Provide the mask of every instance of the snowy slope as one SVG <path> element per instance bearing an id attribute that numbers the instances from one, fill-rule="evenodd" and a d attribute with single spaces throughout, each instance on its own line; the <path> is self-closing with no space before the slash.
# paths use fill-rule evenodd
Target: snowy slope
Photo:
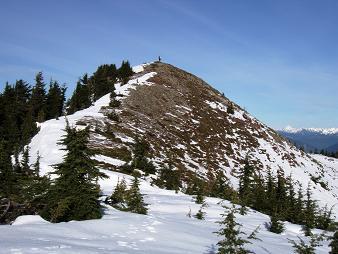
<path id="1" fill-rule="evenodd" d="M 45 174 L 53 170 L 52 165 L 54 165 L 61 162 L 65 153 L 58 144 L 59 141 L 65 133 L 66 118 L 61 117 L 57 120 L 55 119 L 49 120 L 39 124 L 40 130 L 38 134 L 33 137 L 31 143 L 29 144 L 30 150 L 30 162 L 33 163 L 37 157 L 37 152 L 41 157 L 41 173 Z M 67 120 L 71 126 L 75 126 L 76 122 L 81 119 L 89 119 L 104 120 L 106 118 L 101 111 L 101 107 L 108 106 L 110 99 L 110 95 L 108 94 L 95 101 L 94 105 L 86 109 L 78 111 L 71 115 L 67 115 Z M 140 77 L 131 80 L 126 84 L 122 86 L 120 83 L 115 84 L 116 89 L 115 92 L 119 95 L 127 96 L 131 90 L 138 86 L 147 85 L 152 85 L 147 80 L 157 73 L 148 73 Z M 145 65 L 140 65 L 133 68 L 135 73 L 142 72 Z"/>
<path id="2" fill-rule="evenodd" d="M 41 221 L 37 215 L 35 220 L 30 216 L 19 217 L 14 226 L 0 226 L 0 253 L 6 254 L 13 253 L 42 253 L 134 253 L 163 254 L 214 253 L 215 245 L 219 239 L 213 232 L 217 231 L 220 227 L 215 222 L 220 220 L 220 215 L 224 210 L 219 203 L 219 199 L 207 197 L 206 220 L 202 221 L 186 216 L 190 209 L 194 215 L 200 207 L 192 201 L 191 196 L 160 189 L 152 186 L 145 181 L 141 181 L 141 192 L 146 194 L 145 199 L 149 205 L 149 215 L 141 215 L 118 211 L 112 208 L 107 207 L 103 218 L 99 220 L 91 220 L 87 221 L 52 224 Z M 243 230 L 248 236 L 257 226 L 261 226 L 257 236 L 261 241 L 255 240 L 245 246 L 256 253 L 288 254 L 293 252 L 288 239 L 297 240 L 297 235 L 300 231 L 299 225 L 286 224 L 286 231 L 281 235 L 270 233 L 265 229 L 264 224 L 269 221 L 268 216 L 254 211 L 249 211 L 246 216 L 237 215 L 237 219 L 243 226 Z M 110 178 L 100 181 L 104 194 L 110 195 L 116 183 L 122 174 L 106 171 Z M 328 242 L 323 242 L 323 246 L 318 248 L 317 253 L 328 253 Z M 132 180 L 129 176 L 124 175 L 128 183 Z M 223 205 L 230 205 L 226 200 Z"/>
<path id="3" fill-rule="evenodd" d="M 148 137 L 152 146 L 157 142 L 161 142 L 154 149 L 158 154 L 153 157 L 156 164 L 165 160 L 165 152 L 168 148 L 176 150 L 181 164 L 186 169 L 203 175 L 207 173 L 206 163 L 208 147 L 202 148 L 202 145 L 214 144 L 217 149 L 213 149 L 213 162 L 214 168 L 224 170 L 235 188 L 239 185 L 236 176 L 236 170 L 240 167 L 243 160 L 247 156 L 254 162 L 256 162 L 263 175 L 270 169 L 275 174 L 279 168 L 284 170 L 286 175 L 292 174 L 294 179 L 305 188 L 310 182 L 313 188 L 314 198 L 318 200 L 321 206 L 332 206 L 338 202 L 338 184 L 336 180 L 338 165 L 338 160 L 328 161 L 323 157 L 313 157 L 297 149 L 265 125 L 234 104 L 234 114 L 226 114 L 229 101 L 215 93 L 207 85 L 203 85 L 198 89 L 207 89 L 204 93 L 212 93 L 207 97 L 214 101 L 205 100 L 205 105 L 196 105 L 208 114 L 198 118 L 199 109 L 192 109 L 193 104 L 184 106 L 177 99 L 173 97 L 173 109 L 166 109 L 164 122 L 170 117 L 178 122 L 168 122 L 164 129 L 154 129 L 164 117 L 160 114 L 156 120 L 154 110 L 150 112 L 154 118 L 141 111 L 141 106 L 148 107 L 149 100 L 156 98 L 156 94 L 148 95 L 157 89 L 162 89 L 159 93 L 168 92 L 170 84 L 153 83 L 148 80 L 177 71 L 182 76 L 182 71 L 163 64 L 157 67 L 161 74 L 152 71 L 153 65 L 147 64 L 134 67 L 135 75 L 126 85 L 115 84 L 117 95 L 124 95 L 118 99 L 126 101 L 128 106 L 130 96 L 137 103 L 128 111 L 123 108 L 117 111 L 126 111 L 128 115 L 134 114 L 136 118 L 129 121 L 125 118 L 114 133 L 122 142 L 118 146 L 125 145 L 130 146 L 134 141 L 132 137 L 120 131 L 122 127 L 128 133 L 133 132 L 141 134 L 152 133 Z M 37 151 L 42 156 L 41 161 L 42 173 L 44 174 L 53 170 L 52 165 L 61 162 L 64 152 L 57 143 L 63 135 L 66 122 L 64 118 L 48 120 L 41 124 L 39 133 L 32 140 L 30 144 L 31 163 L 35 162 Z M 72 126 L 80 121 L 86 124 L 94 121 L 105 126 L 109 120 L 105 115 L 103 109 L 109 105 L 109 93 L 101 98 L 92 106 L 66 117 Z M 112 148 L 115 144 L 93 130 L 91 145 L 102 148 Z M 102 154 L 98 154 L 95 159 L 108 165 L 121 166 L 125 162 L 120 158 L 112 158 Z M 210 125 L 204 125 L 209 118 L 214 119 L 221 118 L 226 119 L 227 129 L 214 130 L 218 126 Z M 326 189 L 312 181 L 310 177 L 320 177 L 320 181 L 327 185 Z M 188 143 L 180 143 L 186 140 L 179 137 L 185 133 L 190 133 Z M 185 96 L 182 91 L 171 88 L 175 92 L 174 96 L 179 97 Z M 211 129 L 205 132 L 199 130 L 210 126 Z M 176 89 L 182 89 L 187 87 L 179 84 Z M 161 105 L 156 104 L 155 109 L 162 110 Z M 338 216 L 338 205 L 333 210 Z M 162 139 L 166 137 L 175 137 L 166 141 Z M 145 101 L 139 96 L 147 97 Z M 180 76 L 182 83 L 185 78 Z M 192 80 L 189 74 L 187 79 Z M 135 91 L 144 91 L 141 94 Z"/>
<path id="4" fill-rule="evenodd" d="M 106 215 L 100 220 L 52 224 L 47 223 L 38 218 L 27 217 L 18 219 L 14 226 L 0 226 L 0 253 L 212 253 L 212 246 L 219 240 L 212 232 L 217 231 L 218 225 L 214 222 L 220 219 L 220 215 L 223 211 L 218 199 L 208 198 L 207 219 L 203 221 L 185 217 L 191 207 L 192 213 L 196 213 L 199 207 L 192 202 L 190 196 L 159 189 L 142 180 L 142 192 L 147 194 L 146 200 L 150 205 L 150 211 L 148 216 L 125 213 L 109 208 L 105 211 Z M 247 154 L 253 159 L 259 161 L 263 175 L 267 168 L 275 172 L 281 167 L 288 176 L 291 172 L 294 179 L 305 187 L 311 180 L 311 176 L 321 176 L 321 181 L 327 183 L 327 191 L 318 184 L 312 183 L 314 197 L 322 206 L 326 204 L 333 205 L 337 203 L 338 191 L 337 175 L 338 161 L 321 156 L 310 156 L 303 153 L 285 141 L 276 142 L 275 134 L 269 128 L 250 116 L 247 112 L 235 107 L 235 113 L 228 118 L 230 123 L 236 123 L 250 121 L 253 126 L 260 126 L 258 130 L 245 125 L 249 132 L 255 137 L 258 149 L 242 146 L 238 141 L 244 142 L 241 129 L 233 129 L 231 135 L 226 132 L 222 134 L 232 141 L 230 145 L 236 156 L 230 157 L 226 151 L 221 148 L 216 151 L 224 156 L 217 158 L 218 168 L 224 170 L 234 186 L 238 186 L 238 180 L 231 170 L 238 168 L 239 162 L 238 158 L 245 158 Z M 41 124 L 39 133 L 31 140 L 30 147 L 31 163 L 35 162 L 37 151 L 41 156 L 41 173 L 45 174 L 53 170 L 52 165 L 61 162 L 64 153 L 58 143 L 64 133 L 66 122 L 64 118 L 48 120 Z M 244 231 L 249 233 L 261 224 L 261 232 L 257 235 L 264 241 L 258 241 L 247 247 L 259 253 L 291 253 L 291 247 L 287 239 L 295 239 L 300 230 L 300 226 L 288 224 L 286 232 L 281 236 L 267 232 L 264 227 L 264 223 L 268 221 L 268 216 L 251 211 L 247 217 L 238 216 L 239 221 L 243 224 Z M 101 98 L 92 106 L 66 117 L 72 126 L 80 121 L 88 123 L 92 120 L 104 123 L 107 119 L 102 108 L 109 105 L 109 93 Z M 154 85 L 149 79 L 156 76 L 157 72 L 145 72 L 146 64 L 133 68 L 137 74 L 126 85 L 116 84 L 116 93 L 124 96 L 122 101 L 134 90 L 140 87 L 150 87 Z M 205 165 L 197 158 L 187 152 L 187 145 L 178 142 L 174 147 L 185 152 L 183 164 L 189 169 L 201 172 L 206 171 Z M 106 171 L 110 178 L 100 182 L 101 187 L 105 195 L 111 194 L 120 174 Z M 226 113 L 228 106 L 219 101 L 205 101 L 205 106 L 209 107 L 215 115 Z M 191 114 L 191 108 L 181 105 L 175 105 L 176 111 L 167 112 L 165 115 L 179 119 L 180 114 Z M 124 164 L 123 160 L 99 154 L 94 159 L 115 166 L 120 166 Z M 95 140 L 94 145 L 101 145 L 106 143 L 105 137 L 92 133 Z M 133 137 L 116 133 L 117 137 L 124 143 L 133 143 Z M 138 124 L 128 126 L 133 130 L 137 130 L 140 133 L 146 132 Z M 203 119 L 191 118 L 191 125 L 200 125 Z M 190 146 L 200 150 L 198 140 L 191 140 Z M 327 243 L 324 247 L 320 247 L 318 253 L 328 253 Z M 188 130 L 177 127 L 182 134 Z M 160 161 L 164 158 L 154 157 L 154 161 Z M 334 212 L 338 215 L 338 207 L 334 207 Z M 228 166 L 224 162 L 224 157 L 228 162 Z"/>

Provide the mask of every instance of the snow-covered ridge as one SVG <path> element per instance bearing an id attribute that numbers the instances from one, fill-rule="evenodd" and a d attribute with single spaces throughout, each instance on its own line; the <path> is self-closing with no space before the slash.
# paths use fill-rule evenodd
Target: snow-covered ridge
<path id="1" fill-rule="evenodd" d="M 293 134 L 302 132 L 303 131 L 316 133 L 326 135 L 333 135 L 338 134 L 338 128 L 294 128 L 290 126 L 286 126 L 284 129 L 278 130 L 281 131 L 289 133 L 293 133 Z"/>
<path id="2" fill-rule="evenodd" d="M 214 253 L 219 238 L 213 233 L 220 227 L 214 222 L 220 220 L 220 215 L 224 210 L 219 203 L 219 199 L 207 198 L 206 221 L 200 221 L 186 216 L 190 209 L 193 215 L 201 207 L 194 203 L 191 196 L 162 189 L 152 185 L 146 180 L 141 180 L 141 192 L 146 195 L 145 200 L 149 205 L 149 212 L 147 216 L 122 212 L 107 206 L 103 218 L 98 220 L 52 224 L 43 222 L 40 217 L 24 217 L 17 220 L 14 226 L 0 226 L 0 253 L 145 253 L 150 254 L 181 253 Z M 197 128 L 203 125 L 206 119 L 223 126 L 216 119 L 226 119 L 229 129 L 213 130 L 218 126 L 211 124 L 207 130 L 199 132 L 206 135 L 207 142 L 220 141 L 225 135 L 224 144 L 230 146 L 227 150 L 224 145 L 214 150 L 216 166 L 225 172 L 234 187 L 238 187 L 238 180 L 232 170 L 241 166 L 240 159 L 250 155 L 251 161 L 258 161 L 263 175 L 269 169 L 275 173 L 279 169 L 283 169 L 286 175 L 292 175 L 295 181 L 305 186 L 311 182 L 314 199 L 318 200 L 320 208 L 327 204 L 331 206 L 337 203 L 338 191 L 337 176 L 338 160 L 319 155 L 306 155 L 284 140 L 276 138 L 274 132 L 234 104 L 234 114 L 226 114 L 228 101 L 216 96 L 209 96 L 196 105 L 174 100 L 172 110 L 165 108 L 163 115 L 174 118 L 173 127 L 167 133 L 171 135 L 175 133 L 173 129 L 178 129 L 179 133 L 191 133 L 188 128 Z M 105 112 L 113 109 L 104 107 L 109 105 L 109 93 L 90 107 L 67 116 L 69 123 L 74 126 L 79 121 L 87 125 L 97 123 L 100 128 L 107 124 L 122 126 L 127 132 L 116 129 L 115 138 L 121 140 L 120 146 L 124 146 L 135 142 L 130 130 L 143 134 L 152 131 L 154 139 L 159 139 L 150 121 L 157 118 L 146 114 L 138 108 L 131 110 L 136 112 L 135 117 L 138 121 L 130 121 L 125 117 L 121 124 L 110 121 Z M 264 224 L 269 221 L 268 216 L 251 210 L 246 216 L 238 216 L 238 220 L 243 226 L 244 233 L 250 234 L 259 224 L 261 228 L 258 237 L 263 240 L 246 246 L 256 253 L 288 254 L 293 252 L 288 239 L 297 240 L 301 227 L 286 222 L 286 231 L 280 236 L 267 231 Z M 117 111 L 123 115 L 132 101 L 137 101 L 141 109 L 143 96 L 148 96 L 144 91 L 161 89 L 161 85 L 169 83 L 165 88 L 174 91 L 174 96 L 186 95 L 170 88 L 170 76 L 166 83 L 163 79 L 171 73 L 157 71 L 156 65 L 145 68 L 148 64 L 132 67 L 136 75 L 125 85 L 115 84 L 116 92 L 118 100 L 125 100 Z M 41 129 L 30 144 L 31 164 L 35 161 L 37 150 L 41 156 L 41 173 L 45 174 L 53 170 L 51 165 L 61 162 L 64 152 L 57 143 L 63 135 L 66 122 L 64 118 L 48 120 L 40 125 Z M 182 162 L 184 169 L 196 172 L 205 172 L 203 142 L 193 136 L 188 142 L 173 142 L 171 147 L 182 152 Z M 93 158 L 99 162 L 101 169 L 109 178 L 98 181 L 104 195 L 110 195 L 118 180 L 124 177 L 129 185 L 131 176 L 103 169 L 105 164 L 118 167 L 126 162 L 122 159 L 109 154 L 98 154 Z M 104 149 L 113 148 L 114 143 L 93 129 L 91 144 Z M 324 254 L 329 252 L 328 241 L 319 247 L 316 253 Z M 154 158 L 155 163 L 164 158 L 163 150 L 158 149 L 162 154 Z M 311 180 L 312 176 L 319 178 L 320 184 Z M 152 83 L 148 80 L 155 75 L 159 75 Z M 151 128 L 140 124 L 142 120 L 148 123 Z M 195 108 L 202 108 L 206 115 L 200 113 Z M 195 148 L 196 153 L 189 152 L 189 147 Z M 338 215 L 338 207 L 334 207 L 333 213 Z M 180 125 L 187 118 L 188 125 Z M 326 184 L 328 189 L 322 188 L 321 183 Z M 165 143 L 163 147 L 170 147 L 170 143 Z M 155 96 L 144 97 L 149 100 Z M 178 88 L 184 87 L 180 82 Z M 223 201 L 227 205 L 231 204 L 227 201 Z M 165 127 L 171 127 L 166 122 Z M 162 106 L 157 102 L 156 107 Z M 185 82 L 184 77 L 179 80 Z"/>
<path id="3" fill-rule="evenodd" d="M 66 126 L 66 118 L 61 116 L 58 120 L 52 119 L 39 124 L 40 130 L 32 139 L 29 145 L 30 149 L 30 163 L 34 163 L 36 160 L 38 152 L 41 157 L 40 161 L 41 169 L 41 174 L 45 174 L 53 171 L 53 165 L 60 163 L 66 152 L 60 149 L 62 148 L 58 143 L 62 138 L 65 133 L 64 130 Z M 110 99 L 110 94 L 106 94 L 95 102 L 93 105 L 88 108 L 78 111 L 73 114 L 67 116 L 67 120 L 71 126 L 75 126 L 78 121 L 82 119 L 93 118 L 103 121 L 106 117 L 101 111 L 101 108 L 109 105 Z M 115 83 L 115 93 L 118 95 L 123 95 L 123 97 L 118 97 L 119 101 L 129 95 L 130 91 L 134 89 L 138 86 L 146 85 L 148 86 L 153 84 L 147 80 L 156 75 L 156 72 L 150 72 L 136 78 L 129 80 L 127 84 Z M 133 67 L 133 72 L 138 73 L 143 72 L 145 67 L 150 64 L 144 64 Z M 98 161 L 103 161 L 103 157 L 97 157 Z"/>
<path id="4" fill-rule="evenodd" d="M 150 63 L 146 63 L 135 66 L 132 67 L 132 69 L 134 73 L 138 73 L 143 72 L 145 67 L 153 63 L 154 62 L 148 62 Z"/>

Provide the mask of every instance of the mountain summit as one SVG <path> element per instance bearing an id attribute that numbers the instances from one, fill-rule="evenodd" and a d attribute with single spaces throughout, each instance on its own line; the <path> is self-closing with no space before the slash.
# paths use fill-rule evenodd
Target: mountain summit
<path id="1" fill-rule="evenodd" d="M 67 116 L 68 121 L 74 126 L 91 126 L 90 146 L 97 153 L 95 157 L 101 168 L 118 171 L 132 158 L 134 141 L 141 136 L 150 146 L 150 156 L 155 166 L 160 167 L 169 163 L 175 168 L 181 170 L 187 178 L 192 172 L 202 179 L 206 179 L 209 174 L 214 174 L 219 171 L 223 171 L 235 188 L 238 187 L 238 171 L 246 160 L 255 165 L 261 174 L 265 175 L 268 170 L 275 172 L 280 169 L 284 170 L 285 175 L 293 175 L 298 182 L 305 186 L 311 181 L 314 189 L 314 197 L 324 204 L 332 205 L 337 202 L 338 186 L 335 182 L 335 172 L 331 161 L 324 157 L 318 156 L 311 156 L 299 150 L 276 132 L 253 117 L 247 112 L 201 79 L 187 72 L 168 64 L 157 62 L 138 66 L 133 69 L 135 73 L 125 86 L 120 83 L 115 84 L 116 99 L 120 102 L 117 107 L 110 107 L 109 94 L 105 95 L 88 108 Z M 64 153 L 56 143 L 64 133 L 65 119 L 47 121 L 41 124 L 40 131 L 32 140 L 30 147 L 31 160 L 34 161 L 38 150 L 41 156 L 41 164 L 43 173 L 52 171 L 51 165 L 61 162 Z M 313 179 L 321 180 L 313 183 Z"/>

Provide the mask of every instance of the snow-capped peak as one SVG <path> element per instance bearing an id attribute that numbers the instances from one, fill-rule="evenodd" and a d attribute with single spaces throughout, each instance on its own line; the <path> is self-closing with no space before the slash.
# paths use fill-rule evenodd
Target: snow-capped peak
<path id="1" fill-rule="evenodd" d="M 281 131 L 289 133 L 298 133 L 303 131 L 312 132 L 325 135 L 331 135 L 338 134 L 338 128 L 295 128 L 289 125 L 282 129 Z"/>
<path id="2" fill-rule="evenodd" d="M 288 125 L 283 129 L 282 130 L 282 131 L 290 133 L 297 133 L 301 131 L 303 129 L 299 128 L 295 128 L 289 125 Z"/>

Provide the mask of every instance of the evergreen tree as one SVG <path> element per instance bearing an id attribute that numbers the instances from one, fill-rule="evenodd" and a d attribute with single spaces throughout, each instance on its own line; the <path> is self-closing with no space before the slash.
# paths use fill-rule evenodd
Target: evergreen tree
<path id="1" fill-rule="evenodd" d="M 33 87 L 31 99 L 33 118 L 39 122 L 41 122 L 45 120 L 46 102 L 46 97 L 45 84 L 43 80 L 43 76 L 42 72 L 39 72 L 36 76 L 35 80 L 36 82 L 34 87 Z"/>
<path id="2" fill-rule="evenodd" d="M 267 174 L 266 185 L 265 187 L 266 191 L 266 203 L 267 205 L 266 210 L 268 214 L 272 214 L 272 211 L 275 209 L 276 205 L 276 182 L 274 177 L 272 174 L 271 170 L 268 170 Z"/>
<path id="3" fill-rule="evenodd" d="M 23 170 L 24 175 L 19 178 L 21 191 L 20 198 L 21 203 L 24 203 L 27 209 L 26 214 L 35 214 L 40 212 L 44 208 L 46 201 L 46 196 L 50 186 L 50 180 L 48 176 L 39 176 L 40 166 L 40 158 L 39 153 L 35 162 L 32 168 L 28 166 L 22 167 L 27 169 Z M 29 161 L 29 154 L 22 156 L 27 158 L 23 159 L 23 161 Z M 28 151 L 27 147 L 24 151 Z"/>
<path id="4" fill-rule="evenodd" d="M 256 174 L 255 174 L 253 179 L 254 183 L 253 186 L 253 190 L 254 196 L 253 194 L 252 208 L 259 211 L 265 211 L 267 210 L 266 197 L 264 182 L 264 181 L 260 173 Z"/>
<path id="5" fill-rule="evenodd" d="M 118 70 L 118 74 L 119 78 L 122 83 L 122 84 L 126 84 L 129 80 L 130 76 L 134 75 L 133 74 L 133 71 L 129 63 L 129 61 L 123 61 L 120 68 Z"/>
<path id="6" fill-rule="evenodd" d="M 174 170 L 173 165 L 170 161 L 168 164 L 169 165 L 164 165 L 159 171 L 159 175 L 155 181 L 153 182 L 158 186 L 169 190 L 173 190 L 177 191 L 180 189 L 181 185 L 181 174 L 179 170 Z"/>
<path id="7" fill-rule="evenodd" d="M 230 103 L 227 108 L 227 113 L 230 114 L 234 114 L 234 108 L 233 103 Z"/>
<path id="8" fill-rule="evenodd" d="M 135 176 L 133 181 L 128 192 L 128 196 L 127 201 L 128 211 L 130 211 L 134 213 L 145 214 L 147 214 L 147 204 L 144 203 L 143 196 L 140 192 L 139 185 L 139 181 L 137 177 Z"/>
<path id="9" fill-rule="evenodd" d="M 91 105 L 92 101 L 91 100 L 91 91 L 87 74 L 85 74 L 77 83 L 77 85 L 74 91 L 72 96 L 68 102 L 67 113 L 71 114 L 79 110 L 81 110 L 87 108 Z"/>
<path id="10" fill-rule="evenodd" d="M 31 106 L 28 106 L 28 109 L 23 122 L 21 130 L 22 130 L 21 136 L 22 136 L 21 140 L 22 138 L 21 146 L 28 144 L 32 137 L 38 132 L 38 128 L 36 123 L 33 119 L 33 115 L 32 108 Z"/>
<path id="11" fill-rule="evenodd" d="M 87 146 L 89 135 L 89 129 L 88 127 L 83 130 L 78 130 L 70 127 L 67 122 L 66 134 L 60 143 L 65 146 L 67 153 L 64 158 L 64 161 L 54 166 L 56 171 L 52 172 L 58 176 L 54 181 L 47 196 L 47 203 L 42 215 L 52 222 L 57 222 L 75 220 L 81 220 L 101 218 L 100 205 L 98 199 L 100 192 L 97 182 L 99 178 L 106 177 L 95 167 L 95 163 L 90 157 L 94 154 Z"/>
<path id="12" fill-rule="evenodd" d="M 195 203 L 198 204 L 203 204 L 205 202 L 205 198 L 203 188 L 204 187 L 200 186 L 197 191 L 197 193 L 195 197 L 194 198 Z"/>
<path id="13" fill-rule="evenodd" d="M 20 143 L 20 124 L 24 120 L 20 118 L 21 110 L 18 108 L 22 103 L 16 93 L 19 92 L 7 83 L 6 84 L 4 91 L 1 95 L 1 106 L 0 110 L 1 114 L 0 124 L 0 130 L 1 138 L 8 143 L 6 143 L 7 149 L 9 149 L 9 153 L 14 153 L 14 147 L 18 148 Z"/>
<path id="14" fill-rule="evenodd" d="M 213 197 L 216 197 L 230 200 L 235 201 L 237 193 L 230 185 L 228 178 L 225 176 L 223 171 L 217 171 L 216 173 L 216 177 L 213 179 L 209 179 L 209 183 L 207 184 L 211 186 L 211 187 L 209 195 Z"/>
<path id="15" fill-rule="evenodd" d="M 40 174 L 40 161 L 41 157 L 39 153 L 39 150 L 37 153 L 37 157 L 36 161 L 33 165 L 33 171 L 34 175 L 38 177 Z"/>
<path id="16" fill-rule="evenodd" d="M 110 101 L 109 106 L 114 108 L 118 108 L 121 104 L 121 102 L 120 101 L 116 99 L 116 95 L 117 96 L 114 90 L 110 93 Z"/>
<path id="17" fill-rule="evenodd" d="M 295 184 L 292 179 L 292 175 L 290 175 L 286 180 L 286 188 L 288 192 L 287 195 L 286 207 L 287 209 L 285 215 L 285 219 L 293 223 L 297 223 L 295 220 L 295 219 L 297 215 L 301 210 L 297 210 L 296 203 L 297 205 L 296 193 L 294 187 Z"/>
<path id="18" fill-rule="evenodd" d="M 23 174 L 28 175 L 32 172 L 29 171 L 31 171 L 29 163 L 29 146 L 26 146 L 26 148 L 24 150 L 21 162 L 21 169 L 23 173 Z"/>
<path id="19" fill-rule="evenodd" d="M 286 203 L 287 199 L 286 191 L 287 193 L 284 173 L 280 168 L 277 172 L 277 176 L 276 195 L 276 206 L 277 212 L 281 217 L 283 220 L 285 216 Z"/>
<path id="20" fill-rule="evenodd" d="M 250 252 L 244 248 L 244 244 L 249 242 L 243 238 L 239 235 L 244 234 L 241 230 L 241 225 L 235 221 L 235 214 L 237 211 L 233 205 L 232 209 L 224 208 L 228 209 L 228 213 L 222 214 L 223 220 L 218 222 L 222 227 L 216 234 L 224 238 L 216 244 L 219 246 L 217 254 L 245 254 Z"/>
<path id="21" fill-rule="evenodd" d="M 316 202 L 312 200 L 311 185 L 309 184 L 307 188 L 305 205 L 304 214 L 304 221 L 303 230 L 305 235 L 308 236 L 312 235 L 311 230 L 315 225 L 316 206 Z"/>
<path id="22" fill-rule="evenodd" d="M 131 164 L 131 168 L 140 170 L 146 173 L 147 174 L 153 174 L 156 172 L 156 168 L 154 166 L 151 161 L 148 160 L 150 148 L 150 145 L 143 139 L 136 138 L 133 151 L 133 159 Z"/>
<path id="23" fill-rule="evenodd" d="M 324 230 L 328 230 L 333 231 L 335 228 L 335 222 L 332 214 L 333 206 L 329 209 L 328 208 L 326 204 L 325 207 L 319 210 L 315 219 L 315 224 L 317 229 L 318 228 Z"/>
<path id="24" fill-rule="evenodd" d="M 328 245 L 331 247 L 331 251 L 328 253 L 333 254 L 338 254 L 338 231 L 336 231 L 331 239 L 332 239 L 331 243 Z"/>
<path id="25" fill-rule="evenodd" d="M 321 246 L 320 241 L 324 240 L 323 239 L 323 235 L 313 235 L 310 237 L 310 241 L 309 244 L 306 244 L 306 243 L 303 239 L 298 236 L 299 242 L 297 242 L 293 240 L 289 240 L 290 243 L 292 243 L 294 249 L 294 253 L 301 254 L 315 254 L 315 248 Z"/>
<path id="26" fill-rule="evenodd" d="M 66 90 L 65 86 L 60 86 L 58 82 L 56 81 L 51 80 L 49 89 L 48 93 L 46 97 L 46 119 L 59 118 L 62 114 L 64 109 L 65 95 Z"/>
<path id="27" fill-rule="evenodd" d="M 15 176 L 13 170 L 11 159 L 6 146 L 6 142 L 2 140 L 1 142 L 0 140 L 0 198 L 5 197 L 9 198 L 15 191 L 16 184 L 15 183 Z"/>
<path id="28" fill-rule="evenodd" d="M 203 220 L 205 219 L 206 212 L 202 210 L 206 207 L 206 203 L 204 202 L 203 202 L 200 208 L 196 214 L 194 216 L 196 219 Z"/>
<path id="29" fill-rule="evenodd" d="M 128 193 L 127 189 L 127 185 L 125 179 L 123 178 L 120 182 L 119 180 L 112 194 L 107 201 L 109 204 L 116 208 L 120 210 L 127 210 L 127 206 L 126 201 Z"/>
<path id="30" fill-rule="evenodd" d="M 98 67 L 98 68 L 89 81 L 92 84 L 94 96 L 94 100 L 98 99 L 104 95 L 114 90 L 114 84 L 116 83 L 118 75 L 118 72 L 116 68 L 115 64 L 105 64 Z"/>
<path id="31" fill-rule="evenodd" d="M 275 214 L 274 214 L 270 217 L 271 221 L 268 226 L 268 229 L 269 231 L 277 234 L 281 234 L 284 230 L 284 224 L 280 221 L 278 220 L 278 216 Z"/>
<path id="32" fill-rule="evenodd" d="M 13 105 L 11 106 L 13 111 L 10 113 L 14 113 L 15 117 L 16 120 L 15 120 L 17 128 L 20 134 L 18 137 L 18 144 L 20 148 L 24 145 L 22 141 L 22 137 L 21 135 L 23 127 L 26 123 L 25 122 L 29 107 L 29 102 L 31 95 L 31 88 L 26 82 L 22 80 L 17 80 L 14 89 L 15 95 L 15 99 L 11 104 Z"/>
<path id="33" fill-rule="evenodd" d="M 242 204 L 246 206 L 250 206 L 252 203 L 252 197 L 253 193 L 252 190 L 253 184 L 253 180 L 254 168 L 250 165 L 248 160 L 246 160 L 245 163 L 244 167 L 240 170 L 239 179 L 239 197 L 241 201 Z"/>
<path id="34" fill-rule="evenodd" d="M 302 185 L 299 185 L 298 193 L 297 194 L 297 198 L 295 206 L 295 210 L 298 212 L 295 214 L 294 221 L 294 222 L 298 224 L 302 224 L 304 220 L 304 198 Z"/>

